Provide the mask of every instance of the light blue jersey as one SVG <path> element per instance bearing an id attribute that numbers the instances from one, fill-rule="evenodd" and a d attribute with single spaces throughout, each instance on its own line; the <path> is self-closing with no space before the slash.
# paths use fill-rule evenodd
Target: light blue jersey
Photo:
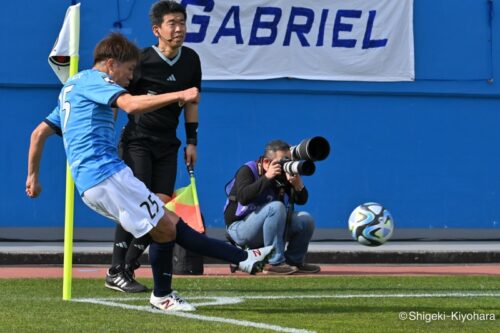
<path id="1" fill-rule="evenodd" d="M 123 161 L 119 159 L 115 142 L 114 119 L 111 106 L 119 95 L 127 91 L 124 88 L 112 81 L 107 74 L 96 70 L 85 70 L 70 78 L 65 84 L 60 93 L 58 105 L 46 119 L 47 123 L 58 132 L 62 132 L 65 150 L 75 184 L 81 196 L 87 190 L 100 183 L 126 166 Z"/>

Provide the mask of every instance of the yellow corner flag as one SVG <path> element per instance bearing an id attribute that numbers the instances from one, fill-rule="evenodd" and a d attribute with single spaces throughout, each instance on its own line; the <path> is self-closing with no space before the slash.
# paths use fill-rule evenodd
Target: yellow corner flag
<path id="1" fill-rule="evenodd" d="M 64 84 L 68 78 L 74 75 L 78 72 L 79 37 L 80 31 L 80 4 L 76 4 L 71 6 L 67 9 L 62 28 L 51 52 L 48 59 L 50 65 L 61 82 Z M 73 237 L 74 203 L 74 183 L 70 171 L 68 163 L 66 169 L 66 186 L 65 209 L 64 255 L 63 292 L 63 300 L 71 300 L 72 261 Z"/>

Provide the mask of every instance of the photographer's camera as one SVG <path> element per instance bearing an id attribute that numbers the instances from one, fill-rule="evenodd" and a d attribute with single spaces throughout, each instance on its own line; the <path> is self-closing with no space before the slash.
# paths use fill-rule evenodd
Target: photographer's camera
<path id="1" fill-rule="evenodd" d="M 308 176 L 314 174 L 316 168 L 314 162 L 308 160 L 294 161 L 288 158 L 282 158 L 279 162 L 282 167 L 282 171 L 283 171 L 291 175 L 296 175 L 296 174 Z"/>
<path id="2" fill-rule="evenodd" d="M 283 171 L 291 175 L 304 175 L 308 176 L 314 174 L 316 168 L 314 162 L 323 160 L 327 158 L 330 152 L 330 144 L 325 138 L 319 136 L 302 140 L 298 145 L 290 147 L 291 159 L 287 158 L 284 158 L 279 161 Z"/>

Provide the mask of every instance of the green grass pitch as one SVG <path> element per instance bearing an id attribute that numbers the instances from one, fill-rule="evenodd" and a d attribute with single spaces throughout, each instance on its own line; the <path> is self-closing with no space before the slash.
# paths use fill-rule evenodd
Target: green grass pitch
<path id="1" fill-rule="evenodd" d="M 305 277 L 293 276 L 289 277 L 223 278 L 178 278 L 174 280 L 175 290 L 198 308 L 196 312 L 166 315 L 147 306 L 149 294 L 128 295 L 104 289 L 103 279 L 73 279 L 72 301 L 62 301 L 62 279 L 0 279 L 0 332 L 212 332 L 396 332 L 500 332 L 500 278 L 492 276 L 326 276 Z M 152 286 L 152 280 L 142 279 L 147 285 Z"/>

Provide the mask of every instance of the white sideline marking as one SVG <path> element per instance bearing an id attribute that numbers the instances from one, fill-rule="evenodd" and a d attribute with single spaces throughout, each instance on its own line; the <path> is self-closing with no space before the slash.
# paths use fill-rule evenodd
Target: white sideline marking
<path id="1" fill-rule="evenodd" d="M 217 305 L 222 305 L 235 304 L 243 302 L 243 299 L 240 297 L 193 297 L 189 299 L 215 299 L 211 302 L 194 303 L 190 303 L 197 307 L 204 306 Z"/>
<path id="2" fill-rule="evenodd" d="M 413 294 L 409 293 L 403 294 L 349 294 L 327 295 L 303 295 L 249 296 L 227 297 L 208 296 L 188 297 L 189 300 L 213 300 L 208 302 L 192 303 L 196 307 L 219 305 L 235 304 L 243 302 L 247 299 L 261 299 L 265 300 L 282 299 L 343 299 L 366 298 L 431 298 L 454 297 L 464 298 L 469 297 L 500 297 L 500 292 L 451 292 L 447 293 L 429 293 Z M 145 297 L 120 297 L 116 298 L 76 298 L 71 301 L 96 304 L 132 310 L 136 310 L 158 314 L 170 315 L 198 320 L 224 323 L 247 327 L 251 327 L 270 330 L 279 332 L 302 333 L 316 333 L 311 331 L 268 324 L 227 318 L 205 316 L 186 312 L 164 312 L 160 310 L 153 309 L 149 306 L 139 306 L 120 303 L 116 303 L 116 301 L 128 301 L 145 300 Z"/>
<path id="3" fill-rule="evenodd" d="M 284 327 L 280 326 L 254 322 L 244 320 L 240 320 L 225 318 L 205 316 L 203 315 L 198 315 L 186 312 L 178 312 L 174 311 L 170 312 L 165 312 L 160 310 L 154 309 L 149 306 L 138 306 L 111 302 L 98 299 L 84 298 L 86 299 L 73 299 L 73 301 L 97 304 L 133 310 L 137 310 L 159 314 L 170 315 L 192 319 L 196 319 L 206 321 L 219 322 L 241 326 L 247 327 L 251 327 L 270 330 L 279 332 L 302 333 L 315 333 L 315 331 L 311 331 Z M 232 304 L 242 301 L 238 298 L 221 297 L 219 301 L 208 303 L 206 304 Z M 231 302 L 229 303 L 223 303 L 224 300 Z M 202 304 L 193 304 L 194 305 L 200 306 Z M 209 299 L 213 297 L 205 297 Z"/>
<path id="4" fill-rule="evenodd" d="M 227 296 L 207 296 L 185 297 L 185 298 L 190 300 L 213 299 L 288 299 L 292 299 L 296 298 L 307 299 L 334 298 L 340 299 L 361 298 L 402 298 L 406 297 L 410 298 L 457 297 L 500 297 L 500 292 L 451 292 L 447 293 L 426 293 L 416 294 L 412 293 L 404 294 L 349 294 L 327 295 L 284 295 L 262 296 L 238 296 L 233 297 Z M 76 301 L 83 300 L 100 300 L 121 301 L 142 300 L 146 299 L 143 297 L 111 297 L 107 298 L 80 298 L 72 299 Z M 230 303 L 219 303 L 222 304 L 232 304 Z"/>
<path id="5" fill-rule="evenodd" d="M 289 299 L 298 298 L 303 299 L 310 298 L 308 299 L 323 298 L 350 299 L 355 298 L 425 298 L 458 297 L 500 297 L 500 293 L 496 293 L 433 293 L 411 294 L 357 294 L 335 295 L 308 295 L 286 296 L 241 296 L 241 298 L 246 299 Z"/>

